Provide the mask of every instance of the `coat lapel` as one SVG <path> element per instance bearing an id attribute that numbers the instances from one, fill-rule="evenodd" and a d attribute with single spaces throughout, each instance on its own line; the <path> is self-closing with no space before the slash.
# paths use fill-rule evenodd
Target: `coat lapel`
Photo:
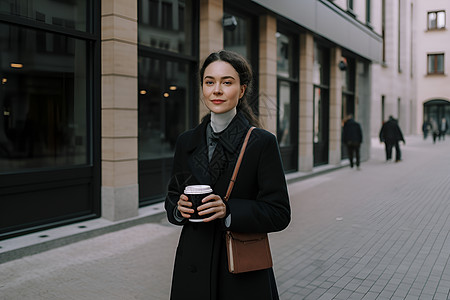
<path id="1" fill-rule="evenodd" d="M 199 184 L 208 184 L 215 190 L 216 185 L 220 180 L 218 187 L 227 186 L 231 176 L 241 145 L 249 127 L 249 123 L 241 113 L 238 113 L 228 127 L 221 133 L 216 136 L 218 144 L 220 142 L 220 147 L 217 146 L 210 163 L 208 160 L 208 147 L 206 143 L 206 128 L 210 121 L 210 117 L 206 117 L 200 125 L 195 128 L 189 145 L 187 145 L 189 154 L 188 163 L 193 176 Z"/>

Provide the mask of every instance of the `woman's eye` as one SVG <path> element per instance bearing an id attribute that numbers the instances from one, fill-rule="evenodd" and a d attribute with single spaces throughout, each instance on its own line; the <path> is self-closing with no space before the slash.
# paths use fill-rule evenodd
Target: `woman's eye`
<path id="1" fill-rule="evenodd" d="M 223 83 L 226 85 L 230 85 L 233 83 L 229 81 L 227 81 Z"/>
<path id="2" fill-rule="evenodd" d="M 205 84 L 207 85 L 211 85 L 214 83 L 211 81 L 205 81 Z"/>

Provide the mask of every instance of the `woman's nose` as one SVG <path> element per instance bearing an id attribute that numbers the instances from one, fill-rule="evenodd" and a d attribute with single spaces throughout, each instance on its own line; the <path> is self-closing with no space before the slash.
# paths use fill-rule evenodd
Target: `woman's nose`
<path id="1" fill-rule="evenodd" d="M 220 94 L 222 92 L 221 89 L 220 83 L 216 83 L 214 86 L 214 88 L 213 92 L 216 94 Z"/>

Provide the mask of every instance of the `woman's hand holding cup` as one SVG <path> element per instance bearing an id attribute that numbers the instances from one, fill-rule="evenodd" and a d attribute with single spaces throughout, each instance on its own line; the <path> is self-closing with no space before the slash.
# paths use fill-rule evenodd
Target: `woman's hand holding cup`
<path id="1" fill-rule="evenodd" d="M 200 216 L 209 215 L 209 216 L 203 219 L 203 222 L 209 222 L 216 219 L 223 218 L 226 216 L 226 206 L 225 204 L 219 195 L 212 194 L 202 199 L 202 205 L 201 205 L 197 208 L 199 217 Z"/>
<path id="2" fill-rule="evenodd" d="M 220 196 L 212 193 L 213 191 L 209 185 L 191 185 L 185 187 L 184 192 L 180 197 L 178 203 L 178 209 L 182 216 L 192 222 L 209 222 L 219 218 L 224 218 L 226 215 L 226 206 Z"/>
<path id="3" fill-rule="evenodd" d="M 178 210 L 181 214 L 182 217 L 187 218 L 189 219 L 194 212 L 194 209 L 190 207 L 192 207 L 192 203 L 185 194 L 181 194 L 179 200 L 177 204 L 178 206 Z"/>

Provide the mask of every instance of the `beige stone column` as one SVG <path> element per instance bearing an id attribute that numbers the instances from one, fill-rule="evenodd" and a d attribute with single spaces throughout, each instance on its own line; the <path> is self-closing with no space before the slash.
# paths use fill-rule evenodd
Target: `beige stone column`
<path id="1" fill-rule="evenodd" d="M 314 159 L 313 152 L 314 147 L 313 142 L 313 94 L 314 90 L 313 81 L 314 44 L 314 39 L 311 33 L 302 33 L 300 36 L 300 81 L 299 118 L 299 171 L 307 172 L 313 170 L 313 163 Z"/>
<path id="2" fill-rule="evenodd" d="M 338 165 L 341 163 L 341 148 L 342 116 L 342 91 L 341 72 L 338 66 L 339 62 L 341 59 L 341 48 L 335 47 L 330 49 L 330 103 L 329 126 L 329 164 Z"/>
<path id="3" fill-rule="evenodd" d="M 138 212 L 138 156 L 137 145 L 138 141 L 137 78 L 137 0 L 102 0 L 102 7 L 102 133 L 102 216 L 109 220 L 114 221 L 136 216 Z"/>
<path id="4" fill-rule="evenodd" d="M 200 63 L 200 67 L 205 58 L 212 52 L 223 49 L 223 33 L 222 20 L 224 12 L 223 11 L 223 0 L 200 0 L 200 27 L 199 31 L 200 37 L 199 45 Z M 200 99 L 199 108 L 199 117 L 202 118 L 209 111 Z M 202 97 L 201 93 L 199 97 Z"/>
<path id="5" fill-rule="evenodd" d="M 259 105 L 260 119 L 262 127 L 276 135 L 277 105 L 277 67 L 276 63 L 277 57 L 277 53 L 276 49 L 277 45 L 276 35 L 277 29 L 277 25 L 276 18 L 270 15 L 264 15 L 259 18 L 260 24 L 260 32 L 259 30 L 260 42 L 259 47 L 260 51 L 259 64 Z"/>

